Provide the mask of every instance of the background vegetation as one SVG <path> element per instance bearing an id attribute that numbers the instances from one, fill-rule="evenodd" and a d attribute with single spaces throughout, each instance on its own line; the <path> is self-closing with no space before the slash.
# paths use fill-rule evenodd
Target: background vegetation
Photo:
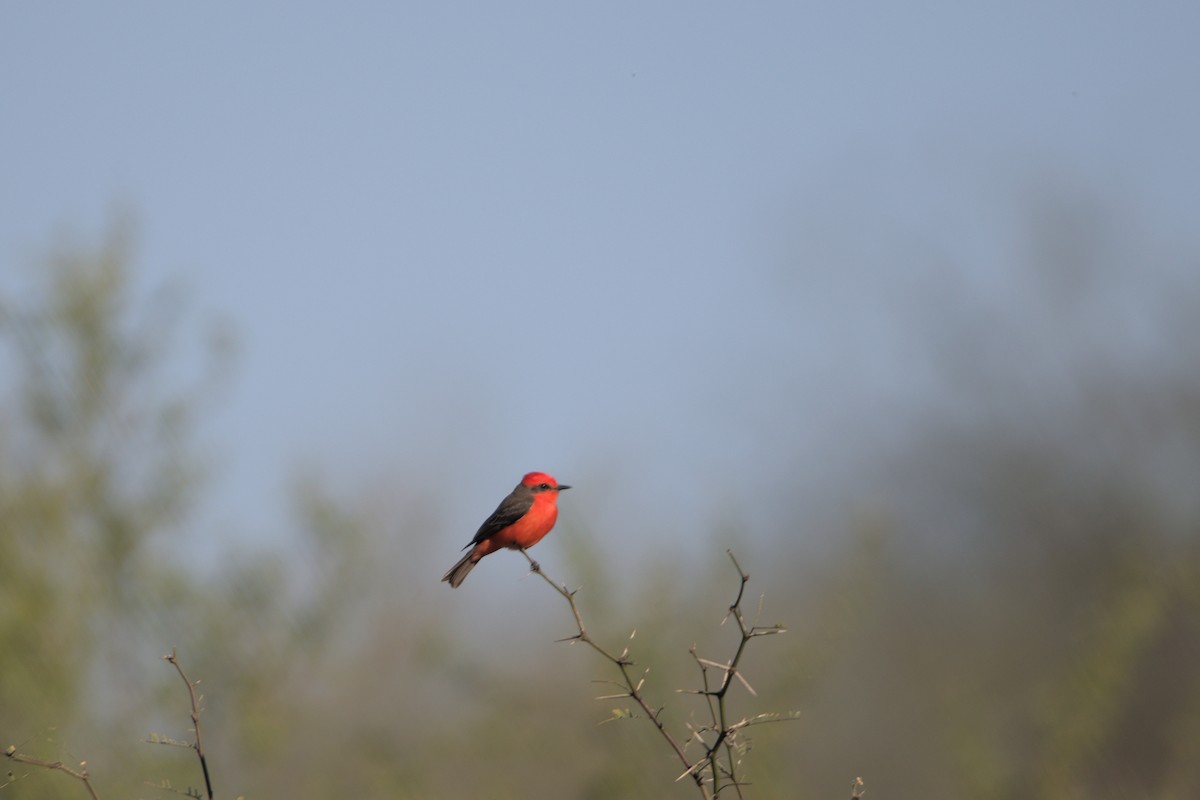
<path id="1" fill-rule="evenodd" d="M 759 695 L 734 691 L 735 714 L 798 710 L 800 720 L 754 730 L 745 768 L 755 797 L 838 798 L 860 774 L 875 798 L 1179 798 L 1200 796 L 1200 312 L 1195 254 L 1159 253 L 1077 198 L 1039 206 L 1019 235 L 1014 296 L 997 296 L 944 280 L 936 315 L 921 314 L 947 390 L 914 414 L 878 407 L 891 440 L 830 472 L 832 489 L 817 503 L 805 492 L 756 499 L 784 535 L 757 537 L 724 519 L 695 534 L 691 555 L 605 552 L 604 538 L 568 506 L 553 545 L 536 554 L 553 576 L 584 587 L 577 598 L 595 638 L 615 648 L 636 628 L 631 657 L 651 667 L 645 690 L 677 731 L 701 708 L 673 690 L 698 685 L 689 647 L 718 660 L 731 654 L 737 631 L 719 625 L 735 589 L 723 548 L 734 547 L 763 601 L 761 622 L 787 624 L 788 634 L 753 643 L 742 664 Z M 193 511 L 213 468 L 195 435 L 219 394 L 228 348 L 222 335 L 196 343 L 179 294 L 134 292 L 132 242 L 120 225 L 100 244 L 53 243 L 47 257 L 23 272 L 0 306 L 4 382 L 0 434 L 0 744 L 66 762 L 86 759 L 102 798 L 166 796 L 149 784 L 199 785 L 196 765 L 186 752 L 141 743 L 151 731 L 187 739 L 187 703 L 175 673 L 159 659 L 174 646 L 203 691 L 206 742 L 218 797 L 688 797 L 671 755 L 644 720 L 597 725 L 612 714 L 591 679 L 612 677 L 593 652 L 553 642 L 575 632 L 563 602 L 538 581 L 523 580 L 501 606 L 468 594 L 449 595 L 436 579 L 464 533 L 440 529 L 438 499 L 401 477 L 358 492 L 334 492 L 320 470 L 297 469 L 293 530 L 282 550 L 235 547 L 209 564 L 197 562 Z M 81 797 L 73 780 L 10 763 L 4 799 Z M 181 376 L 175 355 L 198 345 L 211 355 L 211 371 Z M 1136 331 L 1111 312 L 1138 304 Z"/>

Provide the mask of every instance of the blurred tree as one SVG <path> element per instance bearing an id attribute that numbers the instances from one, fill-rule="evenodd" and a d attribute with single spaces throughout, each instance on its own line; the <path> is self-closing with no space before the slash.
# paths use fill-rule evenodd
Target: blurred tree
<path id="1" fill-rule="evenodd" d="M 60 247 L 0 298 L 0 345 L 3 349 L 3 414 L 0 418 L 0 658 L 0 722 L 12 742 L 37 741 L 50 730 L 77 731 L 89 715 L 114 710 L 111 695 L 86 692 L 89 680 L 129 674 L 107 659 L 131 643 L 129 617 L 145 611 L 147 600 L 179 574 L 147 553 L 147 544 L 171 531 L 199 483 L 200 469 L 187 440 L 195 409 L 204 396 L 194 388 L 172 392 L 166 372 L 178 299 L 166 291 L 149 298 L 140 314 L 135 309 L 127 225 L 116 224 L 98 248 Z M 209 354 L 221 356 L 220 342 L 214 340 Z M 20 782 L 6 790 L 15 796 L 22 790 Z M 39 796 L 55 791 L 39 784 Z"/>
<path id="2" fill-rule="evenodd" d="M 845 553 L 808 566 L 790 602 L 805 609 L 791 659 L 802 676 L 804 722 L 793 743 L 799 758 L 779 765 L 802 785 L 816 780 L 824 793 L 851 770 L 866 776 L 868 788 L 894 798 L 941 796 L 1008 798 L 1200 797 L 1200 678 L 1200 371 L 1200 278 L 1175 251 L 1159 252 L 1131 221 L 1094 198 L 1071 192 L 1039 191 L 1024 212 L 1025 226 L 1005 245 L 1004 282 L 977 279 L 983 268 L 967 262 L 929 276 L 936 289 L 913 297 L 904 334 L 925 337 L 914 351 L 932 353 L 942 380 L 913 414 L 890 412 L 903 441 L 841 489 L 843 502 L 869 511 L 844 527 Z"/>
<path id="3" fill-rule="evenodd" d="M 747 656 L 743 668 L 759 694 L 755 708 L 802 711 L 798 723 L 756 729 L 747 768 L 751 797 L 836 797 L 861 773 L 872 797 L 1090 798 L 1200 796 L 1200 376 L 1200 293 L 1189 270 L 1155 264 L 1152 248 L 1118 235 L 1125 227 L 1084 203 L 1076 213 L 1039 207 L 1012 247 L 1014 274 L 1003 297 L 949 282 L 915 310 L 946 380 L 912 415 L 871 409 L 910 435 L 890 454 L 874 448 L 850 481 L 830 491 L 837 545 L 815 555 L 796 536 L 756 554 L 748 532 L 731 530 L 712 551 L 712 572 L 683 576 L 664 553 L 605 554 L 581 545 L 604 537 L 567 537 L 565 580 L 585 586 L 578 599 L 594 635 L 615 644 L 637 629 L 630 656 L 647 668 L 646 693 L 669 705 L 667 723 L 678 730 L 698 720 L 673 692 L 699 683 L 689 646 L 721 659 L 732 631 L 718 625 L 728 598 L 723 546 L 747 547 L 745 566 L 790 634 Z M 190 675 L 206 686 L 206 741 L 219 795 L 335 797 L 690 797 L 652 728 L 638 720 L 602 725 L 614 703 L 595 703 L 590 679 L 612 677 L 584 650 L 552 641 L 572 633 L 558 597 L 530 580 L 496 603 L 449 605 L 419 546 L 441 535 L 438 502 L 392 479 L 383 502 L 340 498 L 313 475 L 295 482 L 295 527 L 281 549 L 230 552 L 212 576 L 185 570 L 171 537 L 201 483 L 189 436 L 204 391 L 178 390 L 170 295 L 137 302 L 126 231 L 118 226 L 99 248 L 61 249 L 0 303 L 4 403 L 0 414 L 0 735 L 52 758 L 88 757 L 102 797 L 135 795 L 142 779 L 194 786 L 199 778 L 186 754 L 137 743 L 148 729 L 186 739 L 186 697 L 158 657 L 176 644 Z M 3 798 L 79 796 L 79 786 L 53 775 L 19 780 L 0 791 Z M 774 511 L 790 536 L 815 510 L 781 501 Z"/>

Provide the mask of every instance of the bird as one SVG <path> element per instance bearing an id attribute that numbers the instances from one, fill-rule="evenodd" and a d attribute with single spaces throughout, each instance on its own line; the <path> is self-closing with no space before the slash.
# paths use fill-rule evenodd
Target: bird
<path id="1" fill-rule="evenodd" d="M 557 501 L 559 493 L 572 487 L 560 485 L 555 478 L 545 472 L 529 472 L 479 528 L 473 539 L 463 549 L 471 549 L 440 579 L 454 588 L 460 586 L 468 574 L 484 556 L 504 548 L 524 550 L 536 544 L 550 532 L 557 519 Z"/>

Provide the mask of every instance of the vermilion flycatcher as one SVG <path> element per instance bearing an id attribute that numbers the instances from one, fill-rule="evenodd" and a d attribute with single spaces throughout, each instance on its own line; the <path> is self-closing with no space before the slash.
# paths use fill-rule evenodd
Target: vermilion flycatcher
<path id="1" fill-rule="evenodd" d="M 529 472 L 482 525 L 471 542 L 465 548 L 472 549 L 442 577 L 442 581 L 448 581 L 453 588 L 457 588 L 473 568 L 484 556 L 503 548 L 524 550 L 539 542 L 553 527 L 557 518 L 557 499 L 559 493 L 572 487 L 558 484 L 553 476 L 540 472 Z"/>

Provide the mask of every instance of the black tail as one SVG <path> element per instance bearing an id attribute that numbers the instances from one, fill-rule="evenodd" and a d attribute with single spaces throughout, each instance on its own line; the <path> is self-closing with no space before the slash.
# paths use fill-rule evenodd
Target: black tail
<path id="1" fill-rule="evenodd" d="M 457 588 L 465 579 L 467 575 L 474 567 L 478 561 L 472 559 L 472 553 L 469 552 L 446 573 L 441 580 L 449 582 L 452 588 Z"/>

